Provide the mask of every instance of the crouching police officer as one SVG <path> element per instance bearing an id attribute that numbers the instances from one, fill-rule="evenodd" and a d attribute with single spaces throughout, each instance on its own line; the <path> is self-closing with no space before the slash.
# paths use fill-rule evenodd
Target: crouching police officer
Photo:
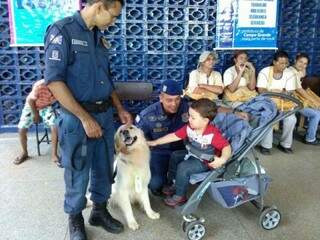
<path id="1" fill-rule="evenodd" d="M 122 106 L 114 90 L 109 73 L 107 43 L 101 32 L 114 22 L 119 15 L 124 4 L 122 0 L 87 0 L 87 5 L 80 12 L 76 12 L 72 17 L 68 17 L 53 24 L 47 31 L 45 39 L 45 79 L 49 88 L 62 107 L 62 113 L 58 123 L 59 140 L 61 151 L 62 163 L 65 169 L 64 178 L 66 188 L 64 206 L 64 210 L 69 216 L 69 223 L 70 239 L 87 240 L 82 212 L 86 205 L 86 192 L 90 175 L 90 185 L 91 199 L 93 203 L 93 208 L 89 220 L 90 225 L 101 226 L 106 230 L 113 233 L 119 233 L 123 231 L 123 225 L 111 216 L 106 207 L 106 200 L 110 197 L 113 172 L 113 158 L 114 148 L 113 137 L 114 133 L 112 104 L 117 110 L 120 118 L 123 123 L 131 122 L 131 116 Z"/>
<path id="2" fill-rule="evenodd" d="M 176 81 L 170 80 L 165 80 L 161 86 L 160 101 L 157 102 L 149 106 L 138 115 L 135 120 L 137 126 L 142 129 L 147 140 L 154 140 L 177 130 L 187 123 L 189 115 L 188 114 L 189 105 L 187 99 L 181 97 L 182 93 L 182 88 Z M 150 161 L 151 177 L 149 187 L 152 193 L 159 196 L 162 195 L 162 187 L 167 184 L 167 176 L 169 165 L 170 157 L 174 158 L 181 154 L 186 153 L 183 151 L 179 151 L 185 149 L 184 145 L 182 141 L 178 141 L 178 142 L 156 146 L 151 149 L 151 163 Z M 249 120 L 249 114 L 242 112 L 234 111 L 233 109 L 219 106 L 218 108 L 218 112 L 234 112 L 239 117 L 246 120 Z"/>
<path id="3" fill-rule="evenodd" d="M 176 81 L 170 80 L 163 81 L 161 88 L 161 92 L 159 97 L 159 101 L 149 106 L 138 115 L 135 120 L 137 126 L 143 130 L 145 137 L 149 140 L 155 140 L 182 127 L 188 120 L 188 104 L 185 99 L 181 98 L 182 93 L 182 88 Z M 155 195 L 160 196 L 162 187 L 167 183 L 167 175 L 170 156 L 176 150 L 184 149 L 183 141 L 161 145 L 155 147 L 151 149 L 151 160 L 150 164 L 151 174 L 151 179 L 149 185 L 151 192 Z"/>

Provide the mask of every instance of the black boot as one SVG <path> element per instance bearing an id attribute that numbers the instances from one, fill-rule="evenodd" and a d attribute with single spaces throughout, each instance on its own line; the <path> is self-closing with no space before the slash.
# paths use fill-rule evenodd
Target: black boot
<path id="1" fill-rule="evenodd" d="M 112 217 L 106 207 L 106 203 L 96 204 L 98 203 L 93 203 L 93 208 L 90 215 L 89 222 L 91 225 L 96 226 L 101 226 L 107 231 L 111 233 L 119 233 L 123 232 L 124 228 L 124 226 L 117 220 Z"/>
<path id="2" fill-rule="evenodd" d="M 69 215 L 69 224 L 70 240 L 87 240 L 86 232 L 85 231 L 84 220 L 81 212 L 80 214 L 73 215 Z"/>

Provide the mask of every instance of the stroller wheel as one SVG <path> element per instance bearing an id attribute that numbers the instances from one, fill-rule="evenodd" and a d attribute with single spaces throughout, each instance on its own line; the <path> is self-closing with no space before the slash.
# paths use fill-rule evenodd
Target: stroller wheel
<path id="1" fill-rule="evenodd" d="M 281 215 L 277 208 L 273 206 L 274 207 L 265 207 L 263 211 L 261 213 L 259 218 L 259 222 L 262 228 L 266 230 L 271 230 L 277 227 L 280 222 L 281 218 Z"/>
<path id="2" fill-rule="evenodd" d="M 185 226 L 186 226 L 185 233 L 186 239 L 191 240 L 200 240 L 204 237 L 206 230 L 204 224 L 200 221 L 193 221 L 195 222 L 186 223 Z"/>

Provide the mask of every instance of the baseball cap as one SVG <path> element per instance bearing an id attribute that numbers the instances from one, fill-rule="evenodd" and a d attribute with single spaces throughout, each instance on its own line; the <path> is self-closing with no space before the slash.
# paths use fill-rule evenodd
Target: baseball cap
<path id="1" fill-rule="evenodd" d="M 165 93 L 169 95 L 182 95 L 183 91 L 182 92 L 182 88 L 179 83 L 173 80 L 165 80 L 162 84 L 161 88 L 161 92 Z"/>

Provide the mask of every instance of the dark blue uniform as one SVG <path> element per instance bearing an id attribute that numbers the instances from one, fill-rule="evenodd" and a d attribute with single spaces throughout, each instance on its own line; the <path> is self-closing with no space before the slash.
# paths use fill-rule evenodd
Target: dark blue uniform
<path id="1" fill-rule="evenodd" d="M 57 22 L 48 29 L 45 39 L 45 79 L 47 83 L 55 81 L 64 81 L 75 99 L 79 102 L 88 102 L 93 103 L 105 100 L 109 98 L 113 90 L 113 85 L 109 76 L 108 53 L 102 33 L 96 28 L 90 31 L 81 17 L 78 11 L 72 16 Z M 63 111 L 58 122 L 59 142 L 61 150 L 62 163 L 65 168 L 65 172 L 64 176 L 66 187 L 64 209 L 67 214 L 76 214 L 81 212 L 85 208 L 86 202 L 85 196 L 89 179 L 89 171 L 91 168 L 90 183 L 91 200 L 96 203 L 101 203 L 106 202 L 111 192 L 114 147 L 113 138 L 114 133 L 113 118 L 113 112 L 112 107 L 105 111 L 100 113 L 89 113 L 103 129 L 103 137 L 96 139 L 88 139 L 81 122 L 77 117 L 67 111 Z"/>
<path id="2" fill-rule="evenodd" d="M 157 102 L 149 106 L 140 113 L 136 118 L 136 125 L 143 130 L 143 131 L 147 140 L 154 140 L 159 138 L 169 133 L 171 133 L 182 127 L 188 120 L 188 111 L 189 107 L 187 101 L 184 99 L 182 99 L 180 105 L 176 114 L 169 114 L 169 115 L 165 113 L 161 103 Z M 167 180 L 167 176 L 169 161 L 172 152 L 181 149 L 185 149 L 182 141 L 173 143 L 161 145 L 156 146 L 151 149 L 151 160 L 150 164 L 151 172 L 151 180 L 149 184 L 149 188 L 153 190 L 158 190 L 165 184 Z"/>

